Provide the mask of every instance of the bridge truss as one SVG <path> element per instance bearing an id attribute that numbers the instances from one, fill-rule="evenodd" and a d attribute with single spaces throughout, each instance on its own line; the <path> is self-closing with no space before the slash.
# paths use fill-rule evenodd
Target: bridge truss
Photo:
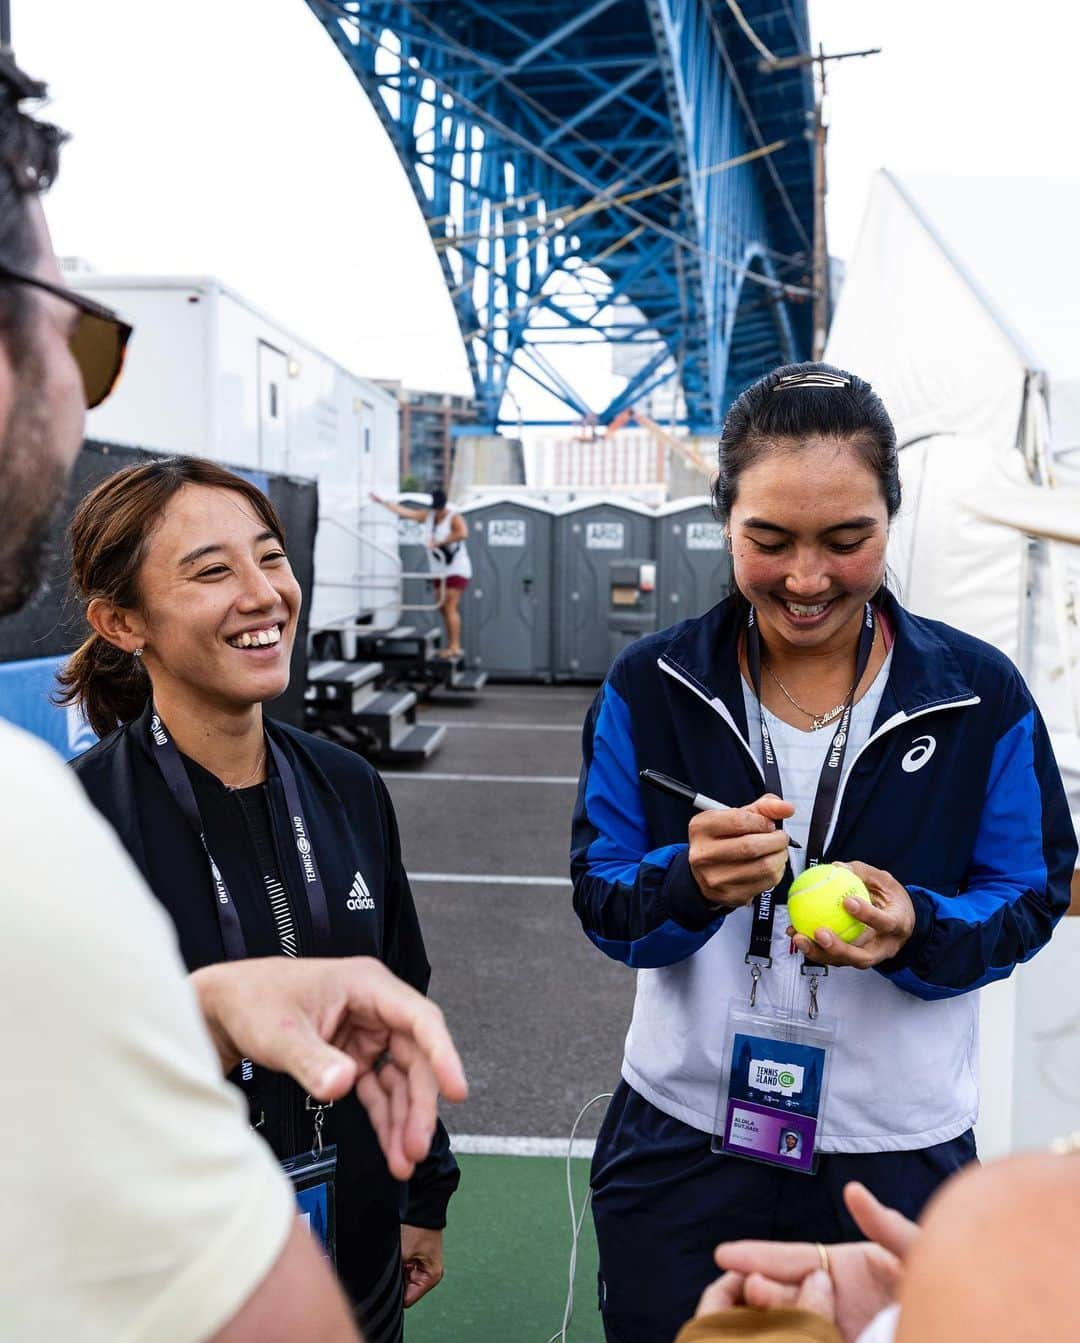
<path id="1" fill-rule="evenodd" d="M 467 352 L 482 423 L 502 424 L 509 382 L 515 374 L 541 387 L 558 406 L 557 423 L 608 423 L 665 384 L 678 389 L 678 421 L 695 431 L 714 431 L 734 394 L 766 368 L 807 354 L 810 330 L 813 194 L 811 77 L 806 68 L 763 70 L 760 47 L 781 59 L 810 49 L 805 0 L 493 0 L 306 0 L 368 94 L 399 156 L 436 248 Z M 601 341 L 620 348 L 629 381 L 607 405 L 592 405 L 573 379 L 573 348 Z"/>

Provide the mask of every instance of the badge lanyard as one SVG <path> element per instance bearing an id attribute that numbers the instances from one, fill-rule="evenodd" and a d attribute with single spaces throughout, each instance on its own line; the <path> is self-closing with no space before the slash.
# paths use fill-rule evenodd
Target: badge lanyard
<path id="1" fill-rule="evenodd" d="M 149 736 L 153 757 L 171 794 L 191 828 L 198 837 L 208 862 L 215 899 L 215 906 L 227 961 L 246 959 L 246 943 L 235 905 L 224 878 L 210 850 L 194 790 L 178 751 L 156 711 L 152 710 L 149 726 Z M 330 927 L 325 891 L 300 800 L 294 770 L 279 746 L 267 735 L 266 742 L 283 787 L 295 842 L 300 861 L 316 947 L 328 952 L 330 948 Z M 322 1126 L 328 1105 L 318 1105 L 309 1098 L 306 1108 L 315 1110 L 315 1140 L 312 1150 L 312 1157 L 320 1157 L 323 1150 Z M 242 1060 L 242 1076 L 245 1083 L 252 1081 L 253 1071 L 249 1060 Z"/>
<path id="2" fill-rule="evenodd" d="M 149 725 L 149 734 L 153 757 L 171 794 L 191 828 L 198 837 L 208 861 L 215 898 L 215 906 L 227 960 L 246 959 L 246 943 L 235 905 L 223 876 L 208 846 L 203 822 L 193 788 L 177 749 L 157 713 L 153 710 Z M 304 879 L 307 899 L 316 945 L 326 951 L 330 949 L 329 917 L 325 892 L 300 801 L 294 771 L 281 749 L 269 736 L 265 739 L 282 783 Z"/>
<path id="3" fill-rule="evenodd" d="M 806 851 L 808 868 L 820 862 L 840 785 L 855 694 L 868 665 L 875 637 L 875 616 L 872 606 L 867 602 L 859 640 L 854 681 L 824 760 L 813 805 Z M 751 967 L 750 1007 L 754 1007 L 758 982 L 764 969 L 771 967 L 771 948 L 777 889 L 784 895 L 790 883 L 790 869 L 787 869 L 778 888 L 762 892 L 755 900 L 749 948 L 745 960 Z M 761 640 L 754 609 L 751 608 L 748 621 L 746 651 L 748 670 L 757 702 L 761 734 L 762 768 L 767 791 L 783 797 L 782 783 L 761 700 Z M 817 1017 L 817 979 L 827 974 L 827 967 L 803 964 L 802 972 L 810 977 L 810 1017 Z"/>

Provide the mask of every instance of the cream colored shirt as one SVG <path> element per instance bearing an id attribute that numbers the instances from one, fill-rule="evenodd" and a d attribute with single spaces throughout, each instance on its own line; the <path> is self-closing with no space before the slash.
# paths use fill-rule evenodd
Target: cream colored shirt
<path id="1" fill-rule="evenodd" d="M 114 835 L 86 800 L 75 777 L 46 746 L 0 721 L 0 1192 L 0 1338 L 9 1343 L 195 1343 L 216 1333 L 253 1293 L 283 1249 L 296 1212 L 291 1190 L 268 1149 L 249 1131 L 242 1096 L 226 1083 L 180 959 L 172 928 Z"/>

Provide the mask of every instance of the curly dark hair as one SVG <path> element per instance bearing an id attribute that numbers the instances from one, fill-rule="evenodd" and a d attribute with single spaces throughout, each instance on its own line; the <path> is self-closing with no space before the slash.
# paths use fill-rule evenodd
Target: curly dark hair
<path id="1" fill-rule="evenodd" d="M 37 244 L 26 205 L 28 198 L 45 192 L 57 176 L 60 148 L 67 135 L 53 124 L 36 119 L 20 106 L 26 101 L 41 102 L 47 95 L 46 85 L 31 78 L 16 65 L 10 54 L 0 49 L 0 262 L 17 270 L 32 270 L 39 259 Z M 7 343 L 11 357 L 17 361 L 26 353 L 31 299 L 23 286 L 0 283 L 0 337 Z"/>

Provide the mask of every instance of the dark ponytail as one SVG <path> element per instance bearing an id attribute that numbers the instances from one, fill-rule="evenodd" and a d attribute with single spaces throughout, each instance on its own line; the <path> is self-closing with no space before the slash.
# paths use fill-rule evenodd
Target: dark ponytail
<path id="1" fill-rule="evenodd" d="M 135 720 L 147 705 L 151 691 L 150 681 L 139 659 L 116 647 L 96 633 L 92 633 L 72 656 L 56 677 L 62 691 L 55 697 L 58 704 L 78 704 L 90 725 L 99 737 L 104 737 L 119 725 Z"/>
<path id="2" fill-rule="evenodd" d="M 200 458 L 177 456 L 128 467 L 105 479 L 77 507 L 70 528 L 73 582 L 85 610 L 94 599 L 103 599 L 118 607 L 136 611 L 140 608 L 139 575 L 149 535 L 161 519 L 170 500 L 188 484 L 230 490 L 243 496 L 266 526 L 284 545 L 284 530 L 273 504 L 256 486 L 212 462 Z M 55 698 L 60 705 L 78 704 L 97 736 L 104 736 L 138 717 L 152 696 L 151 681 L 140 660 L 92 632 L 57 676 L 61 689 Z"/>

